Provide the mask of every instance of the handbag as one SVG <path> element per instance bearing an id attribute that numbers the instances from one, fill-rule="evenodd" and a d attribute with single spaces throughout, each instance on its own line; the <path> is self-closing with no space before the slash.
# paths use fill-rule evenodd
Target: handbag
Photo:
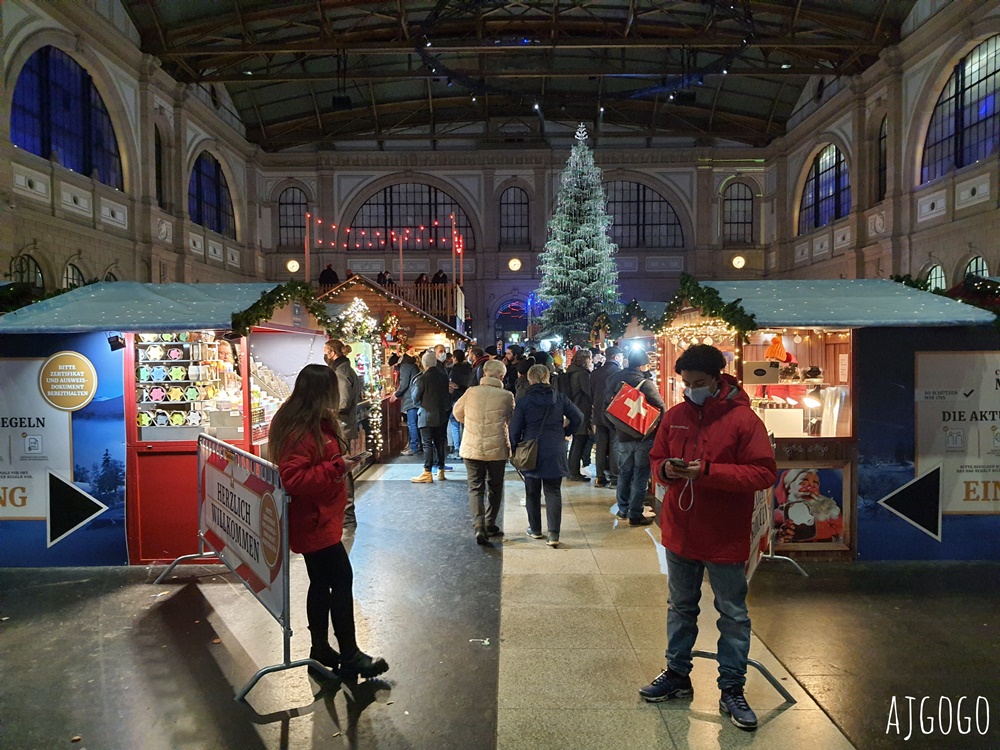
<path id="1" fill-rule="evenodd" d="M 511 459 L 511 463 L 518 472 L 532 471 L 536 468 L 538 452 L 538 443 L 537 439 L 544 428 L 547 417 L 551 404 L 544 410 L 539 431 L 535 438 L 523 441 L 518 444 Z M 553 403 L 555 403 L 555 393 L 553 396 Z"/>
<path id="2" fill-rule="evenodd" d="M 643 440 L 649 437 L 656 431 L 663 413 L 660 408 L 648 402 L 643 392 L 624 381 L 606 409 L 606 418 L 617 430 L 634 439 Z"/>

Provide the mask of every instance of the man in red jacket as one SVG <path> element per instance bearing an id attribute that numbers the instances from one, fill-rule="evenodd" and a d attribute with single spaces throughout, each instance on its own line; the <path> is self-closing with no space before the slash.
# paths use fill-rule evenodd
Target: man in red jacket
<path id="1" fill-rule="evenodd" d="M 745 699 L 744 690 L 751 629 L 746 603 L 747 584 L 744 567 L 749 556 L 754 492 L 774 485 L 777 473 L 773 452 L 764 424 L 750 408 L 749 398 L 732 377 L 722 373 L 727 363 L 722 353 L 710 345 L 695 345 L 684 352 L 673 367 L 684 383 L 684 401 L 668 410 L 662 419 L 650 455 L 652 473 L 668 486 L 661 514 L 661 532 L 668 565 L 667 668 L 639 693 L 649 703 L 693 695 L 690 677 L 704 570 L 708 571 L 715 598 L 720 634 L 718 644 L 720 708 L 738 728 L 751 730 L 757 727 L 757 718 Z"/>

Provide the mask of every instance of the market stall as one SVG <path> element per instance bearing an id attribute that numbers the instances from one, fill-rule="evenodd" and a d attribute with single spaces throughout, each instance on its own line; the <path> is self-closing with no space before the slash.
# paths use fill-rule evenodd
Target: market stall
<path id="1" fill-rule="evenodd" d="M 1000 372 L 1000 339 L 991 313 L 888 280 L 851 280 L 698 282 L 687 276 L 660 320 L 645 323 L 658 332 L 661 357 L 660 388 L 669 406 L 681 400 L 683 386 L 672 365 L 683 350 L 696 343 L 714 344 L 726 354 L 729 366 L 751 398 L 751 405 L 775 437 L 779 474 L 774 515 L 781 552 L 815 557 L 847 559 L 965 559 L 1000 558 L 1000 548 L 983 544 L 984 536 L 1000 533 L 1000 497 L 990 489 L 1000 477 L 1000 411 L 979 411 L 992 419 L 974 436 L 954 424 L 969 399 L 994 399 L 994 372 Z"/>
<path id="2" fill-rule="evenodd" d="M 418 352 L 442 343 L 450 350 L 471 345 L 471 338 L 363 276 L 355 275 L 321 296 L 320 301 L 326 304 L 331 318 L 346 314 L 353 304 L 363 303 L 365 310 L 350 324 L 357 333 L 347 332 L 341 339 L 355 338 L 364 341 L 361 350 L 372 364 L 365 377 L 372 405 L 369 418 L 379 423 L 378 429 L 372 423 L 372 434 L 380 436 L 378 455 L 382 458 L 398 455 L 408 442 L 400 400 L 392 401 L 388 398 L 395 389 L 391 368 L 386 363 L 393 352 L 405 352 L 410 346 Z M 369 316 L 374 320 L 370 325 L 362 320 Z M 373 408 L 380 402 L 380 409 Z"/>
<path id="3" fill-rule="evenodd" d="M 270 418 L 288 395 L 302 365 L 322 362 L 328 322 L 324 306 L 316 304 L 310 288 L 299 284 L 148 284 L 117 282 L 85 286 L 0 317 L 1 442 L 12 447 L 8 466 L 0 469 L 0 485 L 17 488 L 17 503 L 0 504 L 1 565 L 26 566 L 152 563 L 191 552 L 196 541 L 197 439 L 203 431 L 258 456 L 265 452 Z"/>

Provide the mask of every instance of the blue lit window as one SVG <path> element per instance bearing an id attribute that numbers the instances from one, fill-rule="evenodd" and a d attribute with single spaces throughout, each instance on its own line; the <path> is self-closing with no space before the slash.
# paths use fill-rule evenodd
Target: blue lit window
<path id="1" fill-rule="evenodd" d="M 946 289 L 946 276 L 944 270 L 941 265 L 935 264 L 927 271 L 926 280 L 930 291 L 937 291 Z"/>
<path id="2" fill-rule="evenodd" d="M 202 152 L 196 162 L 189 183 L 188 199 L 189 215 L 193 222 L 232 239 L 236 240 L 236 228 L 231 194 L 221 166 L 220 162 L 207 152 Z"/>
<path id="3" fill-rule="evenodd" d="M 71 263 L 66 266 L 63 273 L 62 286 L 63 289 L 72 289 L 85 285 L 85 279 L 81 270 L 75 265 Z"/>
<path id="4" fill-rule="evenodd" d="M 971 275 L 985 278 L 989 276 L 988 266 L 985 260 L 982 256 L 976 256 L 970 259 L 965 268 L 965 276 Z"/>
<path id="5" fill-rule="evenodd" d="M 822 150 L 814 159 L 808 174 L 801 198 L 799 218 L 799 234 L 805 234 L 817 228 L 825 226 L 849 214 L 851 209 L 851 195 L 848 168 L 842 153 L 836 146 L 831 144 Z"/>
<path id="6" fill-rule="evenodd" d="M 921 184 L 940 177 L 953 169 L 965 166 L 993 155 L 1000 145 L 1000 115 L 997 110 L 997 96 L 1000 84 L 1000 36 L 994 36 L 980 44 L 958 63 L 940 95 L 929 123 L 925 141 L 921 172 Z"/>
<path id="7" fill-rule="evenodd" d="M 14 90 L 11 114 L 11 141 L 15 146 L 46 159 L 55 154 L 60 164 L 88 177 L 94 175 L 99 182 L 118 189 L 123 189 L 122 164 L 116 136 L 105 105 L 89 74 L 67 54 L 51 46 L 46 46 L 35 52 L 25 63 Z"/>
<path id="8" fill-rule="evenodd" d="M 608 229 L 609 238 L 621 248 L 659 248 L 684 246 L 683 228 L 673 207 L 665 198 L 654 190 L 641 183 L 621 181 L 605 183 L 608 213 L 613 217 L 613 223 Z"/>

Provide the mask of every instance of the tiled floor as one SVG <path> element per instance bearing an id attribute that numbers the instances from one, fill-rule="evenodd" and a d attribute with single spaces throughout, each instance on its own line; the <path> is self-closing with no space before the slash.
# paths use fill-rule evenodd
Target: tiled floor
<path id="1" fill-rule="evenodd" d="M 564 483 L 561 546 L 555 550 L 525 536 L 526 514 L 517 501 L 523 497 L 523 485 L 509 473 L 503 526 L 507 529 L 502 580 L 497 750 L 655 747 L 706 750 L 717 748 L 802 748 L 804 736 L 814 748 L 837 750 L 853 747 L 756 637 L 751 642 L 751 657 L 762 661 L 799 701 L 789 706 L 762 677 L 750 670 L 746 696 L 759 715 L 760 728 L 752 734 L 738 729 L 718 712 L 715 662 L 698 659 L 693 674 L 695 698 L 656 705 L 644 703 L 636 691 L 658 673 L 664 664 L 666 601 L 665 561 L 656 526 L 630 529 L 613 515 L 614 492 L 586 484 Z M 715 614 L 709 585 L 705 584 L 698 649 L 715 651 Z"/>

